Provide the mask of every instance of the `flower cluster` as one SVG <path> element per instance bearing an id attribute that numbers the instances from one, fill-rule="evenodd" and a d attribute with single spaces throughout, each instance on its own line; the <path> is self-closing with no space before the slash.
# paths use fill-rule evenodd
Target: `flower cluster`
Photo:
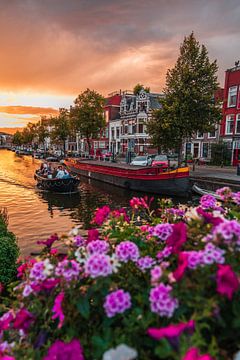
<path id="1" fill-rule="evenodd" d="M 92 222 L 100 226 L 104 223 L 110 213 L 111 212 L 110 207 L 105 205 L 101 208 L 99 208 L 96 210 L 94 218 Z"/>
<path id="2" fill-rule="evenodd" d="M 154 227 L 151 229 L 151 233 L 152 235 L 157 237 L 161 240 L 164 241 L 168 239 L 169 237 L 173 232 L 173 228 L 171 224 L 167 223 L 162 223 L 164 224 L 159 224 Z"/>
<path id="3" fill-rule="evenodd" d="M 203 209 L 215 209 L 216 207 L 216 201 L 215 197 L 214 197 L 211 195 L 205 195 L 203 196 L 202 196 L 200 200 L 200 204 Z"/>
<path id="4" fill-rule="evenodd" d="M 213 229 L 213 237 L 215 240 L 219 238 L 222 239 L 225 244 L 234 246 L 235 245 L 240 248 L 240 224 L 238 221 L 234 220 L 226 220 L 222 222 L 219 225 Z"/>
<path id="5" fill-rule="evenodd" d="M 173 314 L 175 310 L 178 306 L 178 300 L 172 297 L 171 294 L 172 287 L 170 285 L 166 285 L 162 283 L 159 284 L 159 285 L 151 289 L 149 298 L 150 302 L 151 311 L 161 316 L 165 316 L 169 318 L 172 317 Z"/>
<path id="6" fill-rule="evenodd" d="M 45 259 L 44 261 L 41 261 L 34 263 L 33 267 L 31 269 L 29 278 L 36 281 L 43 281 L 49 276 L 53 273 L 54 266 L 51 264 L 49 259 Z"/>
<path id="7" fill-rule="evenodd" d="M 106 314 L 108 317 L 112 317 L 116 315 L 117 314 L 125 312 L 125 310 L 129 309 L 131 306 L 131 298 L 129 293 L 121 289 L 119 289 L 107 295 L 104 303 L 104 307 Z"/>
<path id="8" fill-rule="evenodd" d="M 69 282 L 73 280 L 77 280 L 78 277 L 80 272 L 80 267 L 78 263 L 74 260 L 70 260 L 66 259 L 60 262 L 59 262 L 55 270 L 55 274 L 58 276 L 62 276 L 67 282 Z"/>
<path id="9" fill-rule="evenodd" d="M 139 250 L 136 244 L 130 241 L 125 241 L 116 246 L 116 255 L 119 260 L 125 263 L 131 260 L 132 261 L 137 261 L 140 255 L 139 252 Z"/>
<path id="10" fill-rule="evenodd" d="M 105 277 L 109 275 L 113 272 L 113 269 L 111 263 L 111 259 L 108 255 L 95 253 L 88 258 L 87 259 L 84 266 L 85 272 L 86 274 L 92 278 L 96 278 L 101 276 Z"/>
<path id="11" fill-rule="evenodd" d="M 109 249 L 109 245 L 106 241 L 100 240 L 94 240 L 96 241 L 91 241 L 87 246 L 87 250 L 88 254 L 92 254 L 97 253 L 102 254 L 107 253 Z"/>
<path id="12" fill-rule="evenodd" d="M 153 258 L 149 256 L 144 256 L 146 257 L 142 257 L 137 260 L 137 265 L 141 271 L 142 270 L 144 273 L 146 269 L 148 269 L 152 268 L 152 267 L 156 262 Z"/>

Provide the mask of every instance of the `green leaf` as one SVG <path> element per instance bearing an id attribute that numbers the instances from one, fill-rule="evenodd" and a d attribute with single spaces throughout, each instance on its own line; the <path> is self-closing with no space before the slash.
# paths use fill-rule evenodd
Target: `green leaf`
<path id="1" fill-rule="evenodd" d="M 81 298 L 81 299 L 77 304 L 77 308 L 80 313 L 86 320 L 89 319 L 90 311 L 90 307 L 89 302 L 87 297 L 83 297 L 85 298 Z"/>

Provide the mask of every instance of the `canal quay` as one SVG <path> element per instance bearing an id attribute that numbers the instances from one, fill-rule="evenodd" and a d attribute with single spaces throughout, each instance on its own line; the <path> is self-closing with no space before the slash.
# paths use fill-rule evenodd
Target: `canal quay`
<path id="1" fill-rule="evenodd" d="M 106 204 L 112 208 L 121 207 L 128 207 L 130 199 L 134 196 L 143 196 L 143 193 L 130 191 L 97 181 L 87 179 L 81 176 L 81 183 L 79 188 L 79 192 L 72 194 L 61 194 L 39 191 L 36 186 L 34 175 L 35 171 L 39 168 L 41 161 L 28 156 L 18 156 L 13 152 L 1 149 L 0 152 L 0 206 L 7 209 L 9 218 L 9 230 L 16 234 L 22 254 L 26 255 L 40 248 L 35 244 L 39 240 L 46 239 L 50 234 L 57 233 L 60 235 L 67 233 L 73 226 L 80 225 L 86 230 L 89 226 L 95 209 Z M 177 202 L 185 202 L 189 199 L 173 198 Z M 156 203 L 160 196 L 156 195 L 154 196 Z"/>

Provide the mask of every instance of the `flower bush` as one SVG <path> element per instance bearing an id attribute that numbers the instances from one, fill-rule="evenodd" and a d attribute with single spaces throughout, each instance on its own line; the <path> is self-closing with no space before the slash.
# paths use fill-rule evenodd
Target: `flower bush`
<path id="1" fill-rule="evenodd" d="M 218 191 L 222 199 L 221 205 L 210 195 L 203 197 L 197 207 L 174 207 L 169 199 L 160 201 L 157 209 L 151 210 L 151 199 L 143 198 L 132 198 L 128 212 L 124 209 L 112 210 L 106 206 L 96 211 L 92 223 L 96 228 L 91 230 L 86 238 L 81 237 L 79 228 L 73 228 L 66 239 L 66 254 L 59 254 L 54 247 L 56 236 L 45 242 L 41 255 L 35 259 L 28 259 L 18 266 L 18 274 L 19 280 L 11 295 L 14 300 L 10 307 L 6 301 L 0 307 L 2 314 L 0 318 L 0 359 L 77 359 L 128 360 L 132 359 L 205 360 L 230 360 L 240 349 L 240 215 L 239 201 L 240 194 L 225 188 Z"/>

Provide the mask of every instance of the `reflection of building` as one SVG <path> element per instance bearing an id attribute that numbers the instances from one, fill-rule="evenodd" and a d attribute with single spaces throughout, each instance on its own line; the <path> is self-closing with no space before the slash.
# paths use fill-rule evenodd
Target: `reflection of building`
<path id="1" fill-rule="evenodd" d="M 240 161 L 240 65 L 238 60 L 233 68 L 227 70 L 225 76 L 224 98 L 223 107 L 223 118 L 221 126 L 221 133 L 220 133 L 222 140 L 228 144 L 229 149 L 231 149 L 232 155 L 232 164 L 237 165 Z"/>
<path id="2" fill-rule="evenodd" d="M 220 126 L 219 124 L 216 124 L 212 131 L 205 133 L 197 132 L 197 134 L 191 138 L 191 140 L 185 142 L 183 151 L 185 157 L 187 153 L 187 155 L 197 159 L 202 158 L 209 160 L 211 159 L 211 148 L 212 144 L 217 143 L 219 142 Z M 217 101 L 218 102 L 220 107 L 222 107 L 223 97 L 223 89 L 219 89 L 216 93 L 214 97 L 215 101 Z"/>
<path id="3" fill-rule="evenodd" d="M 151 151 L 151 146 L 149 137 L 146 131 L 146 125 L 149 120 L 152 116 L 152 111 L 161 107 L 160 103 L 159 101 L 162 95 L 158 94 L 150 93 L 141 90 L 139 94 L 135 95 L 131 92 L 127 91 L 123 92 L 122 99 L 120 105 L 120 122 L 117 123 L 116 127 L 117 129 L 121 125 L 120 133 L 116 131 L 115 140 L 120 148 L 120 153 L 126 153 L 128 150 L 140 154 L 147 152 L 155 151 L 153 148 Z M 117 138 L 118 133 L 120 139 Z"/>
<path id="4" fill-rule="evenodd" d="M 9 147 L 10 148 L 12 144 L 13 135 L 12 137 L 12 135 L 1 132 L 0 133 L 0 147 L 7 147 L 7 148 Z"/>

